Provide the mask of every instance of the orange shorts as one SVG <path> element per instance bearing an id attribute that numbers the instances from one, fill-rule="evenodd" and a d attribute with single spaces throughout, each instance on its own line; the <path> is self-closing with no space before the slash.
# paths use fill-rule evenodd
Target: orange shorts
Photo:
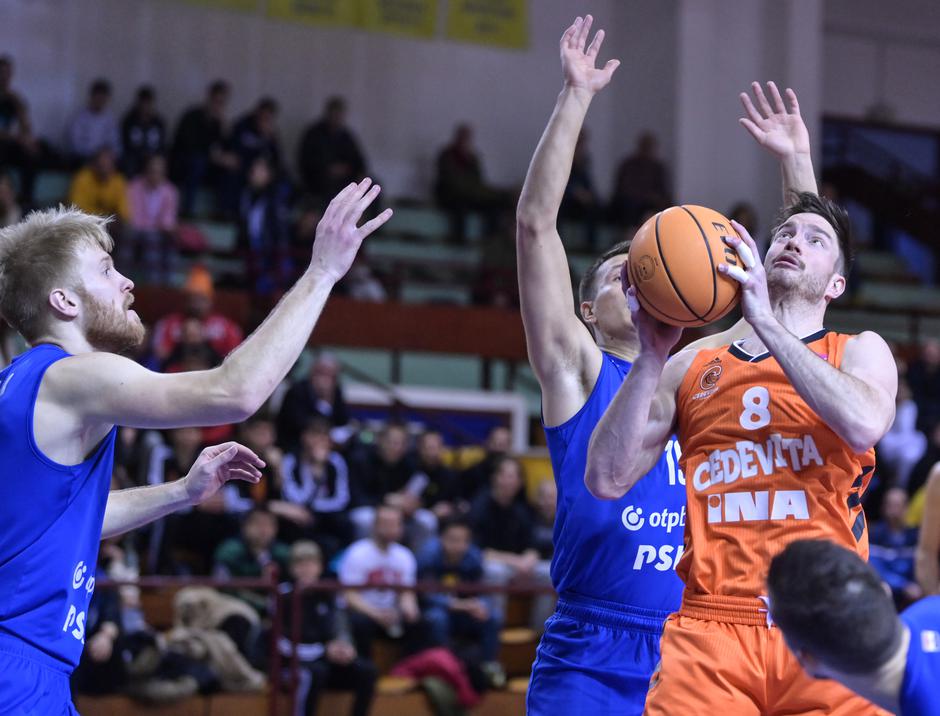
<path id="1" fill-rule="evenodd" d="M 693 597 L 686 595 L 679 613 L 671 615 L 666 622 L 661 643 L 661 661 L 651 680 L 644 715 L 649 716 L 769 716 L 788 714 L 811 716 L 891 716 L 834 681 L 817 679 L 807 674 L 787 647 L 780 629 L 767 623 L 766 610 L 760 610 L 760 601 Z"/>

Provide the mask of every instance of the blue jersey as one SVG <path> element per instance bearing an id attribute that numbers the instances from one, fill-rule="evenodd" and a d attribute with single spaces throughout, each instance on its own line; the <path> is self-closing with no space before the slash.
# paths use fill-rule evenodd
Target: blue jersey
<path id="1" fill-rule="evenodd" d="M 685 480 L 678 466 L 680 453 L 678 443 L 671 439 L 656 466 L 621 499 L 614 501 L 599 500 L 590 494 L 584 484 L 588 447 L 591 434 L 629 372 L 631 364 L 604 352 L 602 365 L 595 385 L 584 406 L 570 419 L 560 426 L 545 428 L 558 494 L 554 534 L 555 549 L 550 576 L 559 595 L 577 595 L 658 612 L 671 612 L 679 607 L 683 585 L 673 570 L 682 555 L 686 505 Z"/>
<path id="2" fill-rule="evenodd" d="M 84 462 L 70 466 L 58 464 L 42 453 L 36 444 L 33 429 L 34 408 L 43 376 L 51 364 L 70 355 L 57 346 L 39 345 L 18 357 L 0 373 L 0 452 L 3 456 L 3 485 L 0 502 L 0 651 L 20 653 L 68 672 L 78 664 L 83 647 L 86 615 L 94 586 L 100 536 L 111 478 L 116 430 L 112 429 L 104 440 Z"/>
<path id="3" fill-rule="evenodd" d="M 924 599 L 912 605 L 901 614 L 901 618 L 910 630 L 911 636 L 907 657 L 907 662 L 900 695 L 901 716 L 935 716 L 940 713 L 940 644 L 940 596 L 932 596 Z"/>

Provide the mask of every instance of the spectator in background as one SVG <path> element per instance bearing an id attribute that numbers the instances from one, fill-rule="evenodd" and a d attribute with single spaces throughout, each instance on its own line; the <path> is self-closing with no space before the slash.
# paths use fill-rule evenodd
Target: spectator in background
<path id="1" fill-rule="evenodd" d="M 923 516 L 921 521 L 915 561 L 915 576 L 924 596 L 940 595 L 940 464 L 935 464 L 926 482 Z"/>
<path id="2" fill-rule="evenodd" d="M 560 208 L 560 217 L 565 220 L 572 220 L 580 223 L 584 226 L 588 250 L 594 252 L 596 245 L 597 226 L 602 216 L 601 200 L 595 189 L 592 175 L 591 158 L 587 148 L 588 133 L 586 129 L 582 129 L 575 147 L 571 171 Z"/>
<path id="3" fill-rule="evenodd" d="M 351 469 L 356 507 L 351 514 L 358 536 L 371 534 L 377 506 L 385 503 L 388 496 L 395 495 L 394 502 L 399 503 L 403 501 L 397 499 L 408 484 L 412 475 L 412 468 L 408 454 L 408 433 L 406 427 L 399 423 L 389 422 L 378 433 L 375 444 L 367 446 L 364 451 L 351 457 Z M 403 509 L 401 504 L 397 504 L 399 510 Z M 415 506 L 412 500 L 408 506 Z"/>
<path id="4" fill-rule="evenodd" d="M 485 577 L 490 583 L 503 585 L 515 579 L 549 585 L 549 562 L 540 559 L 534 543 L 534 528 L 532 514 L 524 499 L 522 466 L 515 458 L 504 457 L 495 464 L 490 490 L 479 494 L 470 510 L 469 519 L 474 528 L 475 542 L 483 551 Z M 550 600 L 539 596 L 532 611 L 532 627 L 538 631 L 554 607 Z M 505 599 L 501 599 L 499 613 L 505 613 Z"/>
<path id="5" fill-rule="evenodd" d="M 445 594 L 428 594 L 425 600 L 424 617 L 428 625 L 429 641 L 433 644 L 452 648 L 456 639 L 479 641 L 482 661 L 492 670 L 501 670 L 498 664 L 499 637 L 502 621 L 490 597 L 483 595 L 449 592 Z M 469 523 L 459 517 L 442 522 L 439 537 L 428 544 L 422 552 L 419 564 L 419 577 L 423 580 L 435 580 L 447 586 L 482 584 L 483 579 L 483 558 L 479 548 L 472 544 L 472 530 Z"/>
<path id="6" fill-rule="evenodd" d="M 485 179 L 481 160 L 473 144 L 473 128 L 467 124 L 461 124 L 456 127 L 452 142 L 442 149 L 437 159 L 434 194 L 437 202 L 450 216 L 452 238 L 462 242 L 466 237 L 466 219 L 469 212 L 482 212 L 489 233 L 495 229 L 500 213 L 512 205 L 514 200 L 512 193 L 488 184 Z"/>
<path id="7" fill-rule="evenodd" d="M 240 249 L 245 256 L 249 287 L 258 294 L 268 294 L 287 287 L 292 278 L 292 270 L 290 258 L 289 211 L 285 195 L 278 188 L 273 166 L 265 156 L 259 156 L 251 163 L 246 186 L 242 194 L 239 209 L 238 241 Z"/>
<path id="8" fill-rule="evenodd" d="M 164 373 L 172 373 L 211 369 L 221 363 L 222 357 L 214 351 L 210 342 L 206 339 L 201 323 L 197 318 L 189 317 L 183 322 L 180 339 L 173 351 L 165 360 L 161 368 Z"/>
<path id="9" fill-rule="evenodd" d="M 906 526 L 905 519 L 908 504 L 907 493 L 901 487 L 892 487 L 885 492 L 881 512 L 881 520 L 871 526 L 869 534 L 870 552 L 869 561 L 877 571 L 884 582 L 890 586 L 897 606 L 902 609 L 924 596 L 923 592 L 915 579 L 914 569 L 915 559 L 915 551 L 918 540 L 918 529 Z"/>
<path id="10" fill-rule="evenodd" d="M 87 106 L 73 117 L 67 128 L 67 148 L 73 161 L 77 165 L 89 161 L 103 149 L 109 149 L 113 157 L 119 156 L 121 151 L 120 136 L 117 120 L 110 107 L 111 97 L 111 85 L 106 79 L 98 78 L 90 86 Z"/>
<path id="11" fill-rule="evenodd" d="M 540 559 L 549 561 L 553 558 L 554 550 L 554 542 L 553 537 L 555 516 L 557 504 L 557 487 L 553 479 L 544 479 L 537 485 L 534 504 L 533 539 L 533 546 L 539 554 Z"/>
<path id="12" fill-rule="evenodd" d="M 134 103 L 122 119 L 121 132 L 123 152 L 121 162 L 123 171 L 130 177 L 134 177 L 145 169 L 149 157 L 156 154 L 163 154 L 166 148 L 166 130 L 163 118 L 157 113 L 155 93 L 151 86 L 145 85 L 138 88 Z"/>
<path id="13" fill-rule="evenodd" d="M 241 178 L 243 183 L 247 183 L 252 166 L 260 158 L 267 160 L 268 165 L 275 176 L 281 171 L 281 152 L 277 129 L 277 117 L 279 109 L 277 102 L 268 96 L 260 99 L 253 110 L 239 119 L 234 126 L 232 133 L 232 149 L 238 156 L 241 169 L 243 173 Z"/>
<path id="14" fill-rule="evenodd" d="M 906 488 L 912 471 L 927 451 L 928 443 L 926 435 L 916 429 L 918 412 L 917 406 L 913 399 L 909 385 L 904 378 L 899 378 L 898 386 L 896 414 L 891 427 L 879 443 L 877 447 L 879 467 L 890 474 L 889 482 L 893 485 Z"/>
<path id="15" fill-rule="evenodd" d="M 116 153 L 109 147 L 101 147 L 94 154 L 88 164 L 76 173 L 72 180 L 69 191 L 69 202 L 85 212 L 104 216 L 115 215 L 117 222 L 108 227 L 112 234 L 119 233 L 130 217 L 127 186 L 124 176 L 116 168 Z M 116 241 L 118 246 L 122 245 L 122 241 Z"/>
<path id="16" fill-rule="evenodd" d="M 372 536 L 353 543 L 346 552 L 340 565 L 339 578 L 342 585 L 396 585 L 409 586 L 415 584 L 417 566 L 415 558 L 411 551 L 399 543 L 403 534 L 403 516 L 399 509 L 385 505 L 377 508 Z M 376 588 L 367 590 L 346 590 L 345 596 L 350 612 L 350 621 L 356 649 L 361 656 L 371 658 L 373 640 L 382 633 L 393 640 L 404 637 L 406 649 L 415 650 L 421 646 L 424 637 L 417 597 L 413 591 L 398 591 Z"/>
<path id="17" fill-rule="evenodd" d="M 278 440 L 281 446 L 288 450 L 295 449 L 299 444 L 301 431 L 314 417 L 325 418 L 334 428 L 344 426 L 350 422 L 340 381 L 341 366 L 334 356 L 323 352 L 311 364 L 307 378 L 294 382 L 283 398 L 277 421 Z"/>
<path id="18" fill-rule="evenodd" d="M 301 536 L 318 542 L 329 559 L 352 542 L 354 535 L 350 516 L 351 496 L 348 466 L 343 456 L 334 450 L 330 434 L 330 424 L 326 419 L 313 417 L 302 432 L 300 448 L 284 455 L 281 465 L 280 499 L 269 503 L 269 509 L 294 528 L 287 531 L 296 538 Z"/>
<path id="19" fill-rule="evenodd" d="M 496 425 L 490 429 L 484 444 L 485 454 L 482 460 L 466 469 L 460 474 L 458 485 L 458 494 L 465 510 L 481 492 L 489 488 L 491 478 L 498 463 L 509 454 L 511 447 L 511 432 L 506 426 Z"/>
<path id="20" fill-rule="evenodd" d="M 931 338 L 924 341 L 921 346 L 920 355 L 910 363 L 907 373 L 907 379 L 918 408 L 918 428 L 928 433 L 940 422 L 940 341 Z"/>
<path id="21" fill-rule="evenodd" d="M 367 716 L 371 706 L 378 671 L 372 661 L 359 655 L 352 642 L 346 611 L 339 606 L 333 592 L 310 592 L 303 593 L 298 603 L 287 597 L 282 631 L 287 636 L 281 638 L 278 647 L 283 658 L 291 659 L 296 648 L 300 664 L 300 676 L 295 695 L 296 704 L 295 715 L 316 716 L 320 695 L 324 689 L 351 691 L 354 695 L 350 716 Z M 295 589 L 303 589 L 317 584 L 323 572 L 324 560 L 320 549 L 316 543 L 303 540 L 293 544 L 290 553 L 290 582 L 280 585 L 281 594 L 288 595 Z M 290 642 L 294 620 L 294 603 L 298 604 L 300 625 L 300 640 L 296 645 Z"/>
<path id="22" fill-rule="evenodd" d="M 216 211 L 230 219 L 236 215 L 237 179 L 240 166 L 238 155 L 230 150 L 226 114 L 231 89 L 226 81 L 216 80 L 209 86 L 204 103 L 190 108 L 183 115 L 176 129 L 172 151 L 172 176 L 181 190 L 181 213 L 185 216 L 193 216 L 197 191 L 205 184 L 209 184 L 216 193 Z"/>
<path id="23" fill-rule="evenodd" d="M 623 225 L 638 224 L 642 216 L 651 212 L 656 212 L 672 204 L 668 170 L 663 162 L 658 156 L 658 140 L 652 132 L 644 132 L 638 138 L 634 153 L 623 160 L 616 173 L 615 187 L 610 207 L 611 218 Z"/>
<path id="24" fill-rule="evenodd" d="M 344 294 L 351 298 L 359 301 L 374 302 L 385 302 L 389 297 L 383 284 L 374 273 L 370 265 L 363 259 L 357 258 L 350 270 L 344 278 L 341 285 Z"/>
<path id="25" fill-rule="evenodd" d="M 213 575 L 218 578 L 249 577 L 269 577 L 275 571 L 280 574 L 286 574 L 289 562 L 290 551 L 288 546 L 276 540 L 278 525 L 276 516 L 265 507 L 258 506 L 247 514 L 242 525 L 240 536 L 231 538 L 219 545 L 214 557 Z M 269 606 L 267 594 L 260 590 L 236 590 L 237 596 L 252 606 L 262 617 L 268 613 Z"/>
<path id="26" fill-rule="evenodd" d="M 346 125 L 347 106 L 343 98 L 336 96 L 327 100 L 322 117 L 306 128 L 301 140 L 298 156 L 298 164 L 304 191 L 314 197 L 324 207 L 328 199 L 350 183 L 360 181 L 367 173 L 366 161 L 357 138 Z"/>
<path id="27" fill-rule="evenodd" d="M 0 228 L 12 225 L 19 222 L 22 217 L 22 211 L 16 200 L 16 194 L 12 180 L 8 173 L 0 173 Z"/>
<path id="28" fill-rule="evenodd" d="M 28 106 L 24 99 L 12 89 L 14 65 L 12 58 L 7 55 L 0 55 L 0 169 L 11 167 L 18 169 L 21 199 L 28 205 L 32 204 L 35 177 L 39 167 L 41 152 L 40 143 L 33 134 Z M 0 214 L 0 227 L 4 218 Z"/>
<path id="29" fill-rule="evenodd" d="M 176 236 L 178 221 L 178 190 L 166 178 L 166 161 L 162 155 L 155 154 L 146 159 L 143 174 L 131 181 L 128 192 L 129 212 L 129 228 L 123 248 L 125 255 L 121 261 L 126 265 L 137 265 L 137 253 L 141 250 L 140 264 L 144 278 L 154 282 L 167 282 L 171 276 L 175 262 Z"/>
<path id="30" fill-rule="evenodd" d="M 167 360 L 182 340 L 184 323 L 190 318 L 197 319 L 202 327 L 202 335 L 217 355 L 224 357 L 240 344 L 244 338 L 243 330 L 232 320 L 213 310 L 214 290 L 212 278 L 208 270 L 201 266 L 193 266 L 183 287 L 186 301 L 184 312 L 170 314 L 158 321 L 153 330 L 153 350 L 156 360 L 161 364 Z"/>
<path id="31" fill-rule="evenodd" d="M 458 511 L 458 479 L 456 473 L 444 464 L 444 440 L 440 431 L 428 429 L 417 438 L 413 473 L 408 483 L 419 492 L 422 505 L 433 513 L 437 519 L 441 520 L 455 516 Z"/>

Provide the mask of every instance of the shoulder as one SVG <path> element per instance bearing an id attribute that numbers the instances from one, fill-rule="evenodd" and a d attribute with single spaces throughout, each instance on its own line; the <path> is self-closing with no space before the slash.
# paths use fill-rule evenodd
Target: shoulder
<path id="1" fill-rule="evenodd" d="M 416 562 L 414 554 L 408 548 L 401 544 L 395 543 L 390 547 L 390 553 L 393 559 L 413 566 Z"/>
<path id="2" fill-rule="evenodd" d="M 216 550 L 215 557 L 216 561 L 230 561 L 239 558 L 246 552 L 245 545 L 237 538 L 229 538 L 221 543 Z"/>

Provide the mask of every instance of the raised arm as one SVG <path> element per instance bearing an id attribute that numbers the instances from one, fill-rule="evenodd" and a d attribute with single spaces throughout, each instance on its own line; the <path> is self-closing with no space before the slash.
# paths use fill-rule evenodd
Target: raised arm
<path id="1" fill-rule="evenodd" d="M 875 333 L 866 331 L 849 340 L 846 345 L 841 366 L 837 368 L 825 360 L 821 360 L 803 341 L 784 327 L 774 315 L 768 294 L 766 273 L 762 264 L 756 260 L 757 248 L 746 229 L 736 222 L 732 222 L 740 237 L 726 237 L 726 242 L 737 250 L 746 269 L 723 264 L 717 269 L 742 283 L 741 301 L 744 317 L 779 364 L 798 393 L 826 424 L 856 452 L 863 452 L 873 447 L 886 433 L 894 420 L 897 388 L 897 365 L 885 341 Z"/>
<path id="2" fill-rule="evenodd" d="M 590 45 L 586 47 L 592 21 L 589 14 L 585 19 L 578 18 L 562 37 L 560 45 L 564 85 L 529 167 L 517 210 L 517 252 L 521 305 L 530 361 L 543 389 L 547 419 L 552 423 L 554 415 L 575 412 L 583 401 L 578 384 L 588 372 L 593 379 L 599 366 L 600 354 L 589 332 L 576 316 L 567 258 L 556 225 L 560 206 L 571 168 L 576 143 L 593 96 L 607 85 L 619 62 L 611 59 L 601 70 L 594 67 L 604 36 L 603 30 L 599 30 Z"/>
<path id="3" fill-rule="evenodd" d="M 212 370 L 174 374 L 156 374 L 127 359 L 109 353 L 89 353 L 63 359 L 52 365 L 43 381 L 39 400 L 77 417 L 85 425 L 117 424 L 145 428 L 164 428 L 225 423 L 244 419 L 256 412 L 288 372 L 304 348 L 334 284 L 346 273 L 364 239 L 392 216 L 389 208 L 357 229 L 359 219 L 381 190 L 368 179 L 345 188 L 329 205 L 317 229 L 311 262 L 304 275 L 278 304 L 259 328 L 224 360 L 222 365 Z"/>
<path id="4" fill-rule="evenodd" d="M 637 481 L 649 471 L 660 457 L 670 436 L 674 431 L 676 416 L 676 394 L 684 376 L 697 353 L 697 349 L 687 349 L 668 359 L 670 351 L 678 340 L 682 330 L 655 320 L 639 307 L 632 286 L 627 294 L 634 322 L 637 327 L 641 345 L 640 352 L 627 377 L 593 431 L 589 446 L 585 483 L 591 493 L 599 499 L 618 499 L 628 492 Z"/>
<path id="5" fill-rule="evenodd" d="M 915 570 L 915 578 L 926 596 L 940 594 L 940 462 L 931 469 L 925 489 L 924 507 L 916 553 Z"/>
<path id="6" fill-rule="evenodd" d="M 789 107 L 784 102 L 774 82 L 767 82 L 767 89 L 770 96 L 769 101 L 759 82 L 753 82 L 751 86 L 757 105 L 745 91 L 739 94 L 746 116 L 738 120 L 757 142 L 779 160 L 782 174 L 784 203 L 788 204 L 795 193 L 805 192 L 818 193 L 812 161 L 809 133 L 801 116 L 796 93 L 790 87 L 785 90 Z"/>

